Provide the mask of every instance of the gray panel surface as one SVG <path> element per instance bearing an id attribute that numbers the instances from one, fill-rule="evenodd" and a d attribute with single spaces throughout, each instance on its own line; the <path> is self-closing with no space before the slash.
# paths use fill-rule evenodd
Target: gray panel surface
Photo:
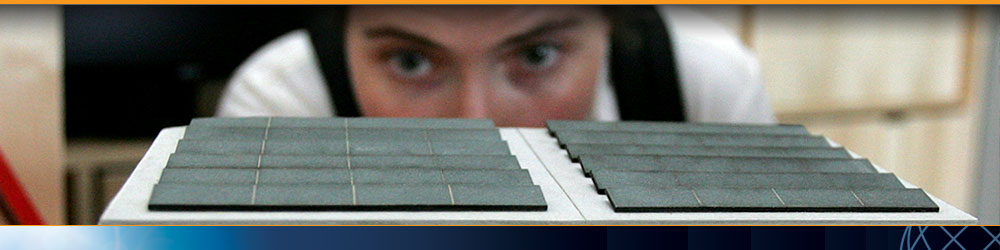
<path id="1" fill-rule="evenodd" d="M 539 186 L 485 185 L 475 184 L 459 185 L 437 184 L 369 184 L 358 185 L 344 184 L 326 184 L 322 185 L 288 184 L 248 185 L 224 184 L 172 184 L 158 184 L 154 187 L 149 206 L 150 210 L 196 210 L 200 211 L 251 210 L 311 210 L 334 211 L 401 211 L 439 209 L 460 211 L 464 210 L 531 211 L 544 211 L 547 206 Z"/>
<path id="2" fill-rule="evenodd" d="M 599 170 L 592 173 L 593 182 L 601 194 L 607 187 L 632 186 L 638 186 L 658 188 L 698 188 L 703 187 L 726 188 L 813 188 L 818 189 L 825 188 L 890 189 L 901 189 L 905 188 L 898 180 L 895 175 L 887 173 L 865 174 L 813 173 L 794 174 L 790 173 L 765 174 L 711 173 L 627 171 Z"/>
<path id="3" fill-rule="evenodd" d="M 673 146 L 651 145 L 609 144 L 567 144 L 566 148 L 571 158 L 578 160 L 581 155 L 664 155 L 683 156 L 687 155 L 694 156 L 732 156 L 810 158 L 836 158 L 849 159 L 853 157 L 843 148 L 817 147 L 751 147 L 729 146 Z"/>
<path id="4" fill-rule="evenodd" d="M 621 131 L 644 132 L 681 133 L 729 133 L 742 134 L 805 135 L 809 134 L 805 127 L 798 125 L 780 125 L 776 126 L 768 125 L 729 124 L 715 123 L 692 123 L 670 122 L 646 122 L 636 121 L 614 122 L 575 121 L 559 120 L 550 120 L 546 122 L 547 128 L 558 136 L 560 132 L 576 130 L 595 131 Z"/>
<path id="5" fill-rule="evenodd" d="M 179 142 L 176 152 L 180 153 L 223 154 L 259 154 L 263 151 L 265 155 L 408 155 L 510 155 L 507 144 L 501 141 L 391 141 L 353 140 L 349 143 L 344 140 L 305 140 L 301 141 L 283 140 L 252 141 L 248 140 L 232 140 L 184 139 Z"/>
<path id="6" fill-rule="evenodd" d="M 689 172 L 725 172 L 748 173 L 875 173 L 876 171 L 870 162 L 864 159 L 833 159 L 797 158 L 740 157 L 681 156 L 632 156 L 610 155 L 586 155 L 581 157 L 580 162 L 585 172 L 589 174 L 592 170 L 605 169 L 612 169 L 634 171 L 666 171 Z"/>
<path id="7" fill-rule="evenodd" d="M 493 121 L 486 119 L 449 119 L 407 118 L 353 118 L 348 120 L 348 127 L 355 128 L 361 127 L 362 128 L 432 128 L 439 129 L 458 128 L 462 129 L 471 128 L 495 128 Z"/>
<path id="8" fill-rule="evenodd" d="M 149 204 L 149 209 L 206 211 L 225 210 L 377 210 L 401 211 L 421 210 L 546 210 L 546 203 L 538 187 L 533 185 L 531 175 L 523 171 L 496 129 L 480 120 L 351 118 L 347 119 L 303 118 L 217 118 L 213 119 L 195 119 L 176 148 L 154 189 L 155 202 Z M 250 185 L 250 202 L 233 202 L 230 196 L 247 197 L 224 190 L 244 190 Z M 181 197 L 186 195 L 225 196 L 220 203 Z M 452 185 L 463 191 L 462 203 L 457 205 Z M 207 194 L 216 186 L 221 194 Z M 350 189 L 350 198 L 345 200 L 344 189 Z M 479 193 L 484 197 L 470 197 Z M 540 201 L 529 204 L 522 201 Z M 502 171 L 488 169 L 507 169 Z"/>
<path id="9" fill-rule="evenodd" d="M 328 156 L 306 155 L 233 155 L 203 154 L 174 153 L 170 155 L 167 168 L 258 168 L 319 168 L 390 168 L 413 167 L 449 169 L 518 169 L 518 162 L 515 157 L 508 155 L 479 155 L 473 156 L 467 155 L 409 156 L 393 156 L 389 155 L 371 156 Z"/>
<path id="10" fill-rule="evenodd" d="M 493 121 L 486 119 L 446 119 L 424 118 L 331 118 L 283 117 L 245 117 L 243 118 L 196 118 L 191 121 L 191 127 L 246 127 L 263 128 L 267 127 L 282 128 L 343 128 L 347 127 L 356 128 L 438 128 L 442 129 L 451 128 L 495 128 Z"/>
<path id="11" fill-rule="evenodd" d="M 825 147 L 830 146 L 823 137 L 807 135 L 771 135 L 749 134 L 710 134 L 678 133 L 672 134 L 666 133 L 644 132 L 584 131 L 564 131 L 558 134 L 559 143 L 564 145 L 574 143 L 587 143 L 594 144 L 598 143 L 615 144 L 654 145 L 701 146 L 750 146 L 773 147 Z"/>
<path id="12" fill-rule="evenodd" d="M 263 206 L 297 206 L 304 209 L 320 209 L 325 206 L 330 207 L 349 206 L 354 205 L 354 191 L 349 183 L 348 185 L 259 185 L 255 193 L 254 205 Z"/>
<path id="13" fill-rule="evenodd" d="M 890 190 L 870 189 L 862 190 L 840 189 L 719 189 L 712 188 L 684 189 L 664 189 L 630 186 L 628 187 L 612 187 L 607 190 L 608 196 L 616 212 L 711 212 L 715 211 L 738 212 L 841 212 L 845 211 L 866 212 L 937 212 L 939 209 L 921 189 L 896 189 Z M 690 202 L 692 198 L 698 203 L 696 207 Z"/>

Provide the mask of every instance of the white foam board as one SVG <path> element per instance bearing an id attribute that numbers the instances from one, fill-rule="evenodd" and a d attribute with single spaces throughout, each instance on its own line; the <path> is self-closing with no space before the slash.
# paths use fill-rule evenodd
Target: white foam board
<path id="1" fill-rule="evenodd" d="M 787 212 L 773 213 L 751 212 L 618 213 L 614 212 L 606 196 L 597 193 L 592 181 L 584 175 L 578 163 L 571 162 L 565 150 L 561 149 L 545 128 L 501 128 L 500 133 L 523 168 L 528 170 L 534 183 L 540 186 L 548 205 L 547 211 L 519 212 L 426 212 L 316 211 L 274 212 L 250 211 L 228 212 L 180 211 L 149 211 L 147 205 L 153 188 L 184 131 L 184 126 L 163 129 L 119 193 L 113 199 L 101 217 L 99 224 L 109 225 L 164 224 L 238 225 L 249 224 L 290 224 L 323 225 L 388 224 L 432 225 L 443 224 L 479 225 L 572 224 L 606 225 L 637 224 L 711 225 L 715 224 L 738 225 L 798 225 L 802 224 L 829 225 L 976 224 L 976 218 L 933 196 L 929 195 L 940 208 L 940 212 L 900 213 L 861 213 L 855 212 L 833 213 L 800 213 Z M 904 180 L 900 180 L 908 187 L 916 187 Z M 876 166 L 880 173 L 887 171 Z"/>

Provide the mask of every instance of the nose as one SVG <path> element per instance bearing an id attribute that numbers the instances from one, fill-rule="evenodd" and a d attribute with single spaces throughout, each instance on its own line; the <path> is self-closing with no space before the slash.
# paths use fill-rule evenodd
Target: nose
<path id="1" fill-rule="evenodd" d="M 458 115 L 464 118 L 488 118 L 489 109 L 488 105 L 490 95 L 491 77 L 489 77 L 488 70 L 482 69 L 482 67 L 474 67 L 462 73 L 460 92 L 457 97 L 459 102 Z"/>

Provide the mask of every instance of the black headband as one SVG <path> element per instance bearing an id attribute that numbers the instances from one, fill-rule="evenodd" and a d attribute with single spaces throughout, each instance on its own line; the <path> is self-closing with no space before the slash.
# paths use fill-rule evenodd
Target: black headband
<path id="1" fill-rule="evenodd" d="M 654 6 L 609 6 L 604 8 L 612 24 L 611 45 L 610 75 L 615 92 L 621 120 L 668 121 L 685 121 L 685 114 L 670 37 L 662 18 Z M 361 116 L 350 80 L 344 46 L 344 26 L 346 19 L 346 6 L 337 6 L 328 10 L 320 11 L 308 28 L 313 46 L 315 48 L 323 75 L 327 83 L 337 116 L 346 117 L 354 117 Z"/>

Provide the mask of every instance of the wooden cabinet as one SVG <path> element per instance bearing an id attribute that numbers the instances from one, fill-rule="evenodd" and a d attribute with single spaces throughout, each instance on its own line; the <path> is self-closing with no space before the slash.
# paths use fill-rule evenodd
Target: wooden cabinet
<path id="1" fill-rule="evenodd" d="M 972 212 L 976 201 L 975 190 L 980 118 L 981 95 L 991 43 L 996 43 L 997 15 L 993 8 L 964 6 L 747 6 L 737 10 L 727 7 L 704 6 L 698 8 L 734 31 L 758 56 L 770 100 L 781 122 L 805 124 L 812 132 L 823 134 L 964 210 Z"/>

